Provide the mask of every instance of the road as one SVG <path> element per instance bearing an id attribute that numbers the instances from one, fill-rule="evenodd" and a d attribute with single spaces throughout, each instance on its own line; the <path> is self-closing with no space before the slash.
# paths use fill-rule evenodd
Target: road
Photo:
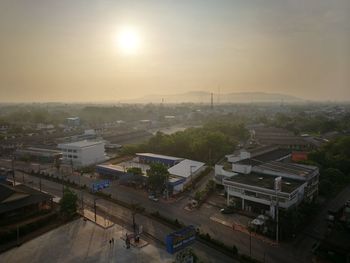
<path id="1" fill-rule="evenodd" d="M 229 227 L 213 221 L 209 218 L 218 213 L 218 208 L 212 205 L 208 204 L 203 205 L 200 209 L 191 212 L 183 209 L 188 201 L 187 197 L 177 201 L 166 201 L 162 199 L 158 202 L 149 200 L 145 191 L 119 185 L 116 181 L 112 181 L 111 187 L 103 190 L 103 192 L 110 193 L 113 198 L 130 203 L 138 203 L 149 212 L 153 212 L 158 211 L 162 214 L 170 218 L 176 219 L 188 225 L 191 224 L 200 228 L 201 231 L 231 246 L 236 245 L 240 252 L 249 255 L 250 249 L 250 240 L 249 235 L 238 231 L 234 231 Z M 308 232 L 301 233 L 294 242 L 286 244 L 282 243 L 277 246 L 273 246 L 263 241 L 253 238 L 251 240 L 252 256 L 260 261 L 271 262 L 310 262 L 312 256 L 311 249 L 317 240 L 313 236 L 317 233 L 322 236 L 322 229 L 324 229 L 325 220 L 324 219 L 327 212 L 329 203 L 314 220 L 310 226 Z M 42 180 L 43 189 L 55 195 L 60 196 L 62 192 L 62 185 L 50 181 Z M 71 175 L 65 179 L 89 186 L 97 179 L 84 176 Z M 350 198 L 350 187 L 346 187 L 332 202 L 342 202 Z M 39 186 L 39 179 L 33 176 L 25 175 L 25 183 L 32 181 L 34 185 Z M 105 209 L 112 209 L 114 204 L 104 200 L 99 200 L 98 203 Z M 84 191 L 84 199 L 91 201 L 93 197 Z M 21 181 L 22 174 L 16 173 L 17 180 Z M 127 210 L 125 215 L 117 215 L 131 218 Z M 141 221 L 149 222 L 149 218 Z M 151 230 L 156 228 L 149 226 Z M 79 196 L 83 192 L 78 192 Z M 113 213 L 117 212 L 113 209 Z M 165 232 L 161 235 L 165 236 Z M 121 211 L 119 207 L 117 210 Z"/>
<path id="2" fill-rule="evenodd" d="M 158 211 L 162 214 L 170 218 L 176 218 L 180 221 L 188 225 L 192 224 L 200 229 L 203 233 L 209 233 L 211 237 L 221 240 L 226 244 L 232 246 L 234 245 L 238 247 L 240 253 L 249 254 L 250 248 L 249 236 L 244 233 L 234 231 L 230 228 L 221 224 L 211 221 L 209 217 L 218 212 L 218 208 L 208 205 L 198 210 L 190 212 L 183 209 L 188 199 L 183 199 L 173 203 L 168 203 L 162 200 L 158 202 L 151 201 L 147 197 L 147 193 L 127 187 L 118 185 L 116 182 L 113 182 L 111 187 L 103 191 L 107 193 L 111 193 L 113 198 L 117 198 L 120 200 L 133 203 L 138 203 L 150 212 Z M 287 249 L 283 246 L 275 247 L 256 239 L 252 238 L 252 256 L 260 261 L 271 262 L 303 262 L 298 259 Z M 99 208 L 113 215 L 126 219 L 131 217 L 130 211 L 104 199 L 100 199 L 96 202 Z M 145 223 L 146 227 L 151 233 L 164 239 L 165 235 L 173 231 L 165 227 L 158 222 L 154 222 L 148 218 L 141 218 L 142 216 L 138 215 L 141 222 Z M 58 196 L 62 196 L 62 185 L 48 180 L 42 179 L 42 189 L 54 195 Z M 29 184 L 38 188 L 39 186 L 39 178 L 19 172 L 16 172 L 17 181 L 21 181 L 24 177 L 24 183 Z M 94 197 L 88 193 L 76 190 L 79 197 L 83 194 L 84 202 L 92 205 Z M 69 180 L 79 181 L 78 175 L 74 180 L 70 175 Z M 205 253 L 206 249 L 200 253 Z M 217 261 L 221 263 L 226 261 Z M 86 180 L 93 180 L 88 178 Z"/>
<path id="3" fill-rule="evenodd" d="M 326 219 L 329 209 L 336 206 L 343 204 L 348 200 L 350 200 L 350 185 L 346 187 L 332 199 L 327 202 L 322 208 L 321 212 L 310 222 L 303 232 L 298 235 L 296 239 L 291 246 L 295 249 L 295 252 L 306 258 L 311 258 L 310 252 L 313 246 L 319 241 L 324 238 L 327 230 L 327 223 Z"/>
<path id="4" fill-rule="evenodd" d="M 132 221 L 132 215 L 130 210 L 104 199 L 100 198 L 96 200 L 97 207 L 97 211 L 110 215 L 113 222 L 113 217 L 118 218 L 125 222 L 129 222 L 129 226 Z M 144 231 L 149 233 L 154 236 L 159 240 L 164 241 L 166 235 L 174 231 L 173 229 L 143 215 L 137 213 L 136 218 L 136 223 L 144 225 L 143 226 Z M 216 263 L 225 262 L 234 262 L 232 258 L 230 258 L 218 251 L 197 242 L 193 247 L 198 255 L 202 258 L 206 258 L 210 262 Z M 41 182 L 42 190 L 58 197 L 62 197 L 62 185 L 58 183 L 42 179 Z M 39 186 L 39 178 L 26 174 L 20 172 L 16 172 L 17 181 L 22 183 L 24 178 L 24 183 L 33 187 L 38 188 Z M 93 207 L 94 200 L 96 197 L 87 192 L 73 189 L 77 194 L 80 199 L 83 195 L 84 206 Z M 156 204 L 146 198 L 146 201 L 153 205 Z M 159 202 L 158 204 L 165 207 L 168 204 L 161 203 Z M 144 203 L 140 204 L 144 206 Z"/>

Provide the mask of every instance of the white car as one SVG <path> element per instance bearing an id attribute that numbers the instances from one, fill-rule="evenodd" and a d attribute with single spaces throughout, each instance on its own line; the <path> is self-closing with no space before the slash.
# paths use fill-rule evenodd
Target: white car
<path id="1" fill-rule="evenodd" d="M 152 195 L 148 195 L 150 196 L 148 198 L 153 201 L 158 202 L 159 200 L 159 199 Z"/>

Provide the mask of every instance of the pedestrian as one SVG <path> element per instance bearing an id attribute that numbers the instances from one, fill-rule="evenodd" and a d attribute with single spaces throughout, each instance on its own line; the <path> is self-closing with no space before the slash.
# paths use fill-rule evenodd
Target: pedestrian
<path id="1" fill-rule="evenodd" d="M 110 238 L 109 242 L 111 248 L 111 246 L 112 240 Z"/>
<path id="2" fill-rule="evenodd" d="M 112 244 L 114 247 L 114 238 L 112 238 Z"/>

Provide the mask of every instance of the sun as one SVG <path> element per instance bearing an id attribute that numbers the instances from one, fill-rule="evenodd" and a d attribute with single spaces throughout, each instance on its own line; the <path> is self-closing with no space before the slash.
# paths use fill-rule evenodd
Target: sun
<path id="1" fill-rule="evenodd" d="M 128 55 L 135 54 L 139 51 L 140 45 L 140 36 L 138 32 L 135 28 L 131 27 L 124 27 L 118 32 L 117 39 L 117 46 L 119 51 L 123 54 Z"/>

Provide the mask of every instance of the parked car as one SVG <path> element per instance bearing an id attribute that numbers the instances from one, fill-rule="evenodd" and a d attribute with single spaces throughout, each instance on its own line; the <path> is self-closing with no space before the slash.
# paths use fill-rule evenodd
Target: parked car
<path id="1" fill-rule="evenodd" d="M 148 198 L 153 201 L 157 202 L 160 200 L 153 195 L 149 195 L 149 197 Z"/>
<path id="2" fill-rule="evenodd" d="M 233 206 L 229 206 L 225 208 L 223 208 L 219 211 L 223 214 L 233 214 L 235 212 L 235 208 Z"/>

